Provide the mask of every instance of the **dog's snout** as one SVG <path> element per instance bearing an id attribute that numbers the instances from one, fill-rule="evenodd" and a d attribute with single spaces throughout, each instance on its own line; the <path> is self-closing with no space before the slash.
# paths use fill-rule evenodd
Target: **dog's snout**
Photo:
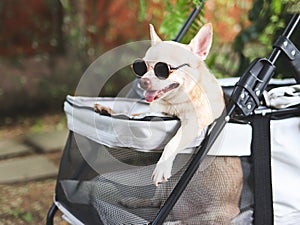
<path id="1" fill-rule="evenodd" d="M 144 90 L 148 90 L 151 89 L 151 80 L 148 78 L 141 78 L 139 82 L 139 83 L 142 89 L 143 88 Z"/>

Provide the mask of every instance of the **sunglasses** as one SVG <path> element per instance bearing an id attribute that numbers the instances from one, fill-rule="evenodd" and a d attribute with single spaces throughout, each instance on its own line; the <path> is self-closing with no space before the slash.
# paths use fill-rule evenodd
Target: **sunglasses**
<path id="1" fill-rule="evenodd" d="M 149 69 L 149 67 L 153 68 L 155 74 L 159 79 L 164 80 L 168 78 L 171 73 L 180 68 L 184 66 L 189 66 L 189 64 L 185 63 L 177 67 L 173 67 L 166 63 L 162 62 L 157 62 L 154 66 L 154 67 L 149 66 L 143 59 L 136 59 L 132 65 L 132 68 L 137 77 L 142 77 Z"/>

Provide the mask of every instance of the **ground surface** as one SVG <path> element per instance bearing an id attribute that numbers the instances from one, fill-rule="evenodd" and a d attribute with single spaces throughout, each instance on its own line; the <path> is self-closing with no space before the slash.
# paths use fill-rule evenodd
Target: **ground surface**
<path id="1" fill-rule="evenodd" d="M 53 193 L 55 185 L 55 179 L 46 179 L 48 180 L 29 182 L 20 184 L 8 185 L 0 185 L 0 225 L 10 225 L 45 224 L 45 220 L 48 210 L 53 199 Z M 67 225 L 60 217 L 58 214 L 55 219 L 55 225 Z"/>
<path id="2" fill-rule="evenodd" d="M 53 197 L 56 181 L 55 177 L 46 179 L 23 182 L 19 182 L 11 184 L 0 184 L 0 225 L 25 225 L 30 224 L 39 225 L 45 224 L 45 219 L 49 208 L 53 201 Z M 65 126 L 64 114 L 55 114 L 53 115 L 48 115 L 22 118 L 18 118 L 16 122 L 12 122 L 9 118 L 2 122 L 0 128 L 0 135 L 1 139 L 9 139 L 18 138 L 30 132 L 40 133 L 41 132 L 58 129 L 62 126 Z M 62 151 L 60 151 L 43 154 L 57 165 L 59 163 Z M 68 224 L 61 219 L 61 214 L 58 213 L 55 219 L 55 225 L 66 225 Z M 1 159 L 4 160 L 13 160 L 14 158 L 10 159 Z M 35 154 L 41 154 L 43 153 L 32 153 Z"/>

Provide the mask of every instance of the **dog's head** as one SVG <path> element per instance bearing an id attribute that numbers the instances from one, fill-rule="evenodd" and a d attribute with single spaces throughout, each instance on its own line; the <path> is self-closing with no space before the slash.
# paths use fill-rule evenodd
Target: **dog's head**
<path id="1" fill-rule="evenodd" d="M 205 24 L 199 31 L 189 44 L 186 45 L 171 41 L 162 41 L 155 32 L 154 28 L 151 24 L 150 26 L 151 46 L 146 53 L 145 57 L 142 59 L 136 60 L 133 66 L 134 71 L 141 77 L 139 84 L 140 87 L 145 90 L 144 96 L 147 102 L 151 102 L 158 99 L 170 99 L 178 95 L 180 89 L 181 90 L 188 91 L 195 83 L 199 78 L 199 68 L 203 67 L 203 62 L 206 58 L 209 52 L 212 42 L 212 24 Z"/>

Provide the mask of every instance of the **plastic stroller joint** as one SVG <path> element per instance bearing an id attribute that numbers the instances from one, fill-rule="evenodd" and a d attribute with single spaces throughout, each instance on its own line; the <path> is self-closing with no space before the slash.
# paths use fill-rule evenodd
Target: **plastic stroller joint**
<path id="1" fill-rule="evenodd" d="M 274 73 L 275 67 L 268 59 L 264 58 L 259 58 L 253 61 L 253 62 L 242 76 L 235 86 L 231 99 L 236 105 L 242 113 L 246 116 L 250 115 L 256 107 L 257 108 L 260 104 L 260 100 L 263 92 Z"/>

